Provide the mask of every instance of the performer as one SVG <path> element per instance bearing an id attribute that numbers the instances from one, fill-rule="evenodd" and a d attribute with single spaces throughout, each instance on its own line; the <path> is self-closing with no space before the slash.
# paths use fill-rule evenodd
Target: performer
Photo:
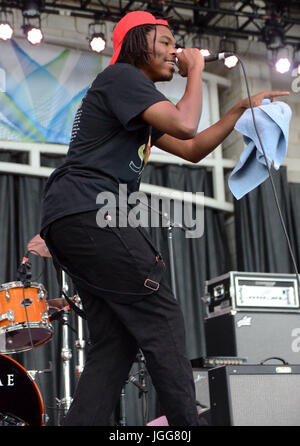
<path id="1" fill-rule="evenodd" d="M 183 316 L 164 277 L 165 266 L 162 258 L 145 231 L 140 226 L 102 224 L 127 217 L 127 204 L 118 203 L 120 186 L 126 186 L 128 194 L 138 190 L 142 171 L 148 158 L 151 144 L 190 161 L 197 162 L 217 147 L 232 130 L 235 123 L 249 105 L 247 100 L 240 101 L 221 120 L 205 131 L 196 134 L 202 107 L 202 93 L 201 76 L 205 61 L 199 50 L 192 48 L 176 53 L 174 37 L 166 20 L 156 18 L 148 12 L 136 11 L 128 14 L 119 21 L 113 33 L 114 54 L 109 66 L 97 76 L 81 103 L 75 118 L 69 149 L 65 163 L 50 176 L 43 195 L 41 233 L 56 264 L 61 266 L 72 279 L 81 298 L 86 315 L 91 342 L 84 370 L 80 378 L 71 407 L 64 421 L 65 425 L 91 426 L 108 424 L 139 347 L 142 351 L 163 411 L 171 426 L 199 426 L 191 364 L 186 355 Z M 175 70 L 176 56 L 179 62 L 179 73 L 187 79 L 185 94 L 176 106 L 155 88 L 155 81 L 171 81 Z M 254 105 L 260 105 L 263 98 L 272 98 L 285 92 L 264 92 L 252 98 Z M 101 214 L 104 197 L 115 197 L 117 205 Z"/>

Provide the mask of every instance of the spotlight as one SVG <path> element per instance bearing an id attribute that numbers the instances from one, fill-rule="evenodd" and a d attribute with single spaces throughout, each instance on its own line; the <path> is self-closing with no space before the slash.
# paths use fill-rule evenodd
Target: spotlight
<path id="1" fill-rule="evenodd" d="M 0 39 L 6 41 L 11 39 L 13 35 L 13 29 L 11 25 L 7 22 L 0 22 Z"/>
<path id="2" fill-rule="evenodd" d="M 227 68 L 231 69 L 229 68 L 234 68 L 237 64 L 239 62 L 238 58 L 234 55 L 230 56 L 224 59 L 224 64 Z"/>
<path id="3" fill-rule="evenodd" d="M 291 64 L 290 60 L 286 57 L 281 57 L 283 58 L 279 58 L 275 63 L 275 67 L 276 71 L 282 74 L 288 72 L 291 66 Z"/>
<path id="4" fill-rule="evenodd" d="M 106 45 L 106 41 L 105 37 L 103 33 L 93 33 L 89 41 L 89 45 L 92 51 L 99 53 L 100 53 L 105 49 Z"/>
<path id="5" fill-rule="evenodd" d="M 4 41 L 10 40 L 12 38 L 13 34 L 13 28 L 11 24 L 9 23 L 13 23 L 13 12 L 4 8 L 0 8 L 0 39 Z"/>
<path id="6" fill-rule="evenodd" d="M 101 22 L 96 18 L 95 17 L 95 22 L 90 24 L 89 25 L 88 30 L 89 28 L 88 34 L 89 46 L 91 50 L 99 54 L 105 49 L 106 45 L 106 38 L 105 36 L 106 26 L 105 22 Z"/>
<path id="7" fill-rule="evenodd" d="M 23 0 L 24 5 L 22 10 L 23 20 L 23 24 L 22 28 L 28 42 L 34 45 L 38 45 L 43 41 L 44 37 L 43 33 L 41 29 L 41 21 L 40 12 L 42 5 L 42 0 Z"/>
<path id="8" fill-rule="evenodd" d="M 290 48 L 286 47 L 277 51 L 273 52 L 273 63 L 276 71 L 282 74 L 286 73 L 290 70 L 291 66 L 291 59 L 289 53 L 289 49 Z"/>
<path id="9" fill-rule="evenodd" d="M 37 45 L 43 42 L 44 36 L 40 28 L 29 25 L 24 25 L 23 28 L 27 41 L 33 45 Z"/>

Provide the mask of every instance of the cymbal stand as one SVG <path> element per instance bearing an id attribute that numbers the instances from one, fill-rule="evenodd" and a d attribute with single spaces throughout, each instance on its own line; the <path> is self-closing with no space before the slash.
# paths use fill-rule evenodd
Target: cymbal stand
<path id="1" fill-rule="evenodd" d="M 70 361 L 72 357 L 72 351 L 69 344 L 69 330 L 68 326 L 69 316 L 69 309 L 65 308 L 62 315 L 63 333 L 62 331 L 63 338 L 61 356 L 63 363 L 64 392 L 64 396 L 60 402 L 62 406 L 63 412 L 65 416 L 70 407 L 72 401 L 71 392 L 71 386 L 70 365 Z M 68 285 L 66 280 L 66 276 L 64 271 L 62 271 L 62 289 L 68 296 Z"/>
<path id="2" fill-rule="evenodd" d="M 80 377 L 84 367 L 85 359 L 85 343 L 86 345 L 83 335 L 83 320 L 81 316 L 77 315 L 77 331 L 78 337 L 76 341 L 75 342 L 75 347 L 77 351 L 78 365 L 77 363 L 76 370 L 76 374 L 79 379 Z M 75 301 L 77 306 L 83 311 L 83 307 L 79 296 L 77 295 L 73 297 Z"/>

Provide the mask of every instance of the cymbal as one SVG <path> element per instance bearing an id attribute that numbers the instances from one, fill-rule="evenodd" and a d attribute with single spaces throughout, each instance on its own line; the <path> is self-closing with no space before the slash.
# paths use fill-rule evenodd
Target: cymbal
<path id="1" fill-rule="evenodd" d="M 43 257 L 51 257 L 51 255 L 46 245 L 45 241 L 41 238 L 39 234 L 36 235 L 36 236 L 31 239 L 28 243 L 27 247 L 28 251 L 34 254 L 39 255 Z"/>

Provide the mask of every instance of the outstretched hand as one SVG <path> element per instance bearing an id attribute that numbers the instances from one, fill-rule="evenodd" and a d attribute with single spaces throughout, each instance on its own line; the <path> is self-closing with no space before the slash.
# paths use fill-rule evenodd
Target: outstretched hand
<path id="1" fill-rule="evenodd" d="M 255 107 L 262 105 L 263 98 L 264 99 L 270 99 L 272 103 L 278 99 L 275 99 L 279 96 L 288 96 L 290 93 L 287 91 L 266 91 L 259 93 L 251 97 L 252 106 Z M 250 108 L 250 102 L 248 98 L 247 98 L 238 103 L 238 104 L 240 108 L 245 109 Z"/>

